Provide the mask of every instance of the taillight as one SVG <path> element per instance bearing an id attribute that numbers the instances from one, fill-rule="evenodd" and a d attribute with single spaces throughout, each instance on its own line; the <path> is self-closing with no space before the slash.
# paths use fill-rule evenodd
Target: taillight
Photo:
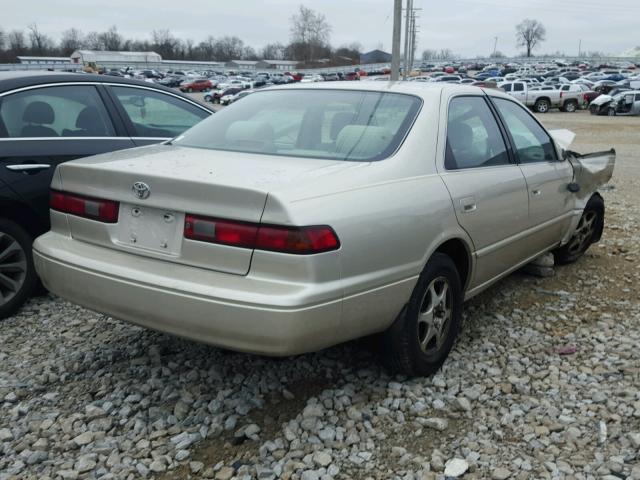
<path id="1" fill-rule="evenodd" d="M 50 198 L 50 208 L 54 210 L 106 223 L 115 223 L 118 221 L 119 203 L 115 201 L 106 200 L 58 191 L 51 191 Z"/>
<path id="2" fill-rule="evenodd" d="M 238 247 L 294 254 L 315 254 L 338 249 L 340 245 L 338 238 L 332 228 L 327 226 L 289 227 L 285 226 L 265 225 L 219 219 L 188 214 L 185 218 L 184 234 L 185 238 L 195 240 Z"/>
<path id="3" fill-rule="evenodd" d="M 565 92 L 561 91 L 560 94 L 560 98 L 563 98 L 563 93 Z"/>

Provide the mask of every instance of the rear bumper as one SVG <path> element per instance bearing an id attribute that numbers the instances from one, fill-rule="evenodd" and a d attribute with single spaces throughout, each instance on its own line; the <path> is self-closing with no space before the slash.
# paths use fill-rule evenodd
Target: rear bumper
<path id="1" fill-rule="evenodd" d="M 252 353 L 280 356 L 315 351 L 348 339 L 341 327 L 342 299 L 340 294 L 318 302 L 313 284 L 291 284 L 230 274 L 225 274 L 141 257 L 81 242 L 57 233 L 50 232 L 35 240 L 33 253 L 36 269 L 46 287 L 55 294 L 93 310 L 142 326 L 214 345 Z M 305 303 L 311 296 L 317 299 L 313 304 Z"/>

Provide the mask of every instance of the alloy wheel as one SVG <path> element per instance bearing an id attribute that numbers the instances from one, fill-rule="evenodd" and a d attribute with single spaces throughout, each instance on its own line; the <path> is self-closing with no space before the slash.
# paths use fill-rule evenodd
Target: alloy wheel
<path id="1" fill-rule="evenodd" d="M 451 322 L 453 311 L 452 291 L 446 277 L 438 277 L 431 282 L 427 288 L 421 304 L 418 320 L 418 339 L 420 347 L 423 353 L 430 355 L 437 352 L 443 345 L 447 335 Z"/>
<path id="2" fill-rule="evenodd" d="M 10 301 L 21 289 L 25 281 L 28 267 L 27 262 L 27 254 L 17 240 L 7 233 L 0 232 L 0 305 L 3 305 Z"/>
<path id="3" fill-rule="evenodd" d="M 570 254 L 576 254 L 586 249 L 594 235 L 596 225 L 597 213 L 592 210 L 584 213 L 574 234 L 571 239 L 567 249 Z"/>

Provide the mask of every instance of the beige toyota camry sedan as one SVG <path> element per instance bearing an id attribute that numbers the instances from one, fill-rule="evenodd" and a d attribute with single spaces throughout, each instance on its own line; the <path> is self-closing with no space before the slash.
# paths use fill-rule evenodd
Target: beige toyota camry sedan
<path id="1" fill-rule="evenodd" d="M 198 124 L 171 142 L 68 162 L 59 166 L 53 179 L 51 199 L 51 231 L 35 240 L 34 255 L 37 271 L 49 290 L 80 305 L 136 324 L 234 350 L 270 355 L 287 355 L 312 351 L 369 334 L 381 333 L 382 350 L 391 367 L 411 375 L 428 375 L 443 363 L 459 332 L 463 302 L 543 253 L 553 251 L 558 263 L 574 261 L 603 233 L 604 203 L 596 189 L 611 177 L 616 152 L 579 155 L 568 150 L 567 132 L 547 132 L 521 103 L 498 91 L 448 84 L 337 82 L 330 84 L 286 86 L 256 92 Z"/>

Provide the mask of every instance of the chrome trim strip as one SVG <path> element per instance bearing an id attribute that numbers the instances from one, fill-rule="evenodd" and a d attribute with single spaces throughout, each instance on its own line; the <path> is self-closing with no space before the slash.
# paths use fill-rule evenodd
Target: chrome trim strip
<path id="1" fill-rule="evenodd" d="M 136 88 L 140 89 L 153 91 L 162 94 L 169 95 L 189 103 L 201 109 L 209 114 L 213 114 L 213 112 L 197 102 L 174 93 L 161 90 L 156 88 L 124 83 L 102 82 L 61 82 L 57 83 L 51 83 L 32 85 L 0 93 L 0 97 L 29 90 L 57 86 L 71 86 L 94 85 L 92 86 L 104 85 L 120 87 Z"/>
<path id="2" fill-rule="evenodd" d="M 13 165 L 6 165 L 5 169 L 6 168 L 13 171 L 20 171 L 41 170 L 50 168 L 50 164 L 15 164 Z"/>
<path id="3" fill-rule="evenodd" d="M 132 137 L 90 137 L 86 136 L 80 137 L 74 137 L 68 136 L 70 137 L 22 137 L 4 138 L 0 138 L 0 142 L 5 141 L 28 141 L 33 140 L 42 141 L 46 141 L 53 140 L 51 141 L 70 140 L 126 140 L 130 141 Z"/>

